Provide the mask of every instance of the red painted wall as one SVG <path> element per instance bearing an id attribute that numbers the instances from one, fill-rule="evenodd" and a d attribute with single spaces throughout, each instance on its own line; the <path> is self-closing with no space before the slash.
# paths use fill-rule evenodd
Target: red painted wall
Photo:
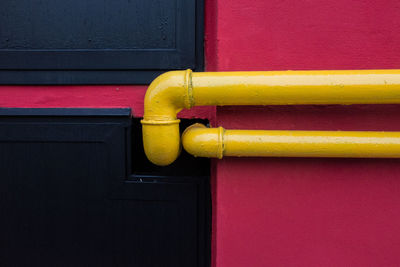
<path id="1" fill-rule="evenodd" d="M 143 117 L 143 101 L 147 86 L 123 85 L 113 85 L 101 86 L 97 86 L 0 86 L 0 107 L 38 108 L 51 108 L 56 107 L 79 108 L 115 108 L 128 107 L 132 109 L 132 115 L 136 117 Z M 196 107 L 190 110 L 183 110 L 178 116 L 182 118 L 191 118 L 195 117 L 202 118 L 211 118 L 212 122 L 215 118 L 215 108 L 211 107 Z"/>
<path id="2" fill-rule="evenodd" d="M 259 266 L 400 266 L 400 160 L 355 159 L 227 158 L 216 163 L 216 174 L 213 181 L 214 199 L 213 265 L 218 267 Z M 354 69 L 400 68 L 400 2 L 395 0 L 374 1 L 318 0 L 291 1 L 273 0 L 210 0 L 207 11 L 214 16 L 208 19 L 209 62 L 212 69 L 221 71 L 240 70 Z M 225 128 L 317 130 L 400 130 L 400 106 L 390 105 L 375 106 L 360 105 L 351 107 L 333 106 L 259 107 L 225 107 L 217 109 L 217 123 Z"/>

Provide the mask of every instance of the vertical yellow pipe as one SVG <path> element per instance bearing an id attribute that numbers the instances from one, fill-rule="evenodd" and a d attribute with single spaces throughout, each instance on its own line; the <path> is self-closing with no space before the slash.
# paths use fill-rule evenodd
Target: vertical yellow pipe
<path id="1" fill-rule="evenodd" d="M 171 164 L 178 156 L 181 148 L 180 143 L 179 121 L 175 115 L 183 108 L 189 108 L 192 106 L 188 90 L 190 79 L 191 71 L 174 71 L 162 74 L 153 81 L 147 90 L 145 98 L 144 116 L 142 122 L 142 134 L 145 153 L 149 160 L 155 164 L 163 166 Z"/>

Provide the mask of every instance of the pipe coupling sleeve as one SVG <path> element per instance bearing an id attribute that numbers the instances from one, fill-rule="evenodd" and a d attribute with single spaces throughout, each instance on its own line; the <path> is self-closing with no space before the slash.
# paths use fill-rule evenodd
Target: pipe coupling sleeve
<path id="1" fill-rule="evenodd" d="M 222 159 L 224 155 L 224 137 L 225 129 L 222 127 L 218 127 L 218 141 L 217 145 L 218 145 L 217 157 L 218 159 Z"/>
<path id="2" fill-rule="evenodd" d="M 186 90 L 186 94 L 184 104 L 186 109 L 190 109 L 191 108 L 195 105 L 194 102 L 193 92 L 192 77 L 192 70 L 188 69 L 185 72 L 185 77 L 184 86 Z"/>

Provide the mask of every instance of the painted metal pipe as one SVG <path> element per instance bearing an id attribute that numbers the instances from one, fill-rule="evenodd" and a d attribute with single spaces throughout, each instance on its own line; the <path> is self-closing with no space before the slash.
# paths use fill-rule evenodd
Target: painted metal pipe
<path id="1" fill-rule="evenodd" d="M 254 157 L 340 157 L 363 158 L 400 158 L 400 132 L 345 131 L 288 131 L 266 130 L 226 130 L 221 127 L 217 128 L 207 128 L 201 124 L 194 124 L 186 129 L 182 136 L 182 140 L 183 146 L 187 152 L 197 157 L 206 157 L 221 158 L 225 156 Z"/>
<path id="2" fill-rule="evenodd" d="M 283 105 L 306 104 L 369 104 L 400 103 L 400 70 L 365 70 L 343 71 L 289 71 L 267 72 L 211 72 L 193 73 L 188 69 L 187 71 L 172 71 L 161 75 L 152 82 L 146 93 L 145 99 L 144 116 L 142 121 L 143 127 L 143 139 L 145 152 L 150 161 L 158 165 L 167 165 L 173 162 L 179 154 L 180 150 L 179 121 L 175 115 L 184 108 L 188 109 L 195 106 L 215 105 L 219 106 L 228 105 Z"/>

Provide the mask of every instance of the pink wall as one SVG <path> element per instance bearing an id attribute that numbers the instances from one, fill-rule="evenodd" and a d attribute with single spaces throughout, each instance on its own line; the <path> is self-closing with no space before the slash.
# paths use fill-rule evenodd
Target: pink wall
<path id="1" fill-rule="evenodd" d="M 227 158 L 216 163 L 216 175 L 213 181 L 214 202 L 213 219 L 213 265 L 219 267 L 256 266 L 400 266 L 400 160 L 351 159 Z M 400 68 L 400 2 L 396 0 L 374 1 L 319 0 L 296 1 L 268 0 L 210 0 L 207 9 L 208 14 L 214 14 L 207 21 L 209 63 L 212 69 L 220 70 L 356 69 Z M 400 106 L 390 105 L 374 106 L 358 105 L 349 107 L 334 106 L 284 107 L 226 107 L 217 109 L 217 123 L 226 128 L 264 129 L 336 130 L 400 130 Z"/>

